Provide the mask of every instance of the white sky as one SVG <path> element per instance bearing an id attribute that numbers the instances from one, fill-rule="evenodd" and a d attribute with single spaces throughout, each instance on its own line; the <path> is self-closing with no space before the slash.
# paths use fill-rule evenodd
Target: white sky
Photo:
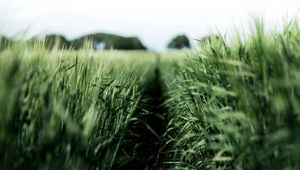
<path id="1" fill-rule="evenodd" d="M 179 33 L 185 33 L 192 38 L 198 38 L 212 32 L 220 31 L 221 33 L 225 33 L 242 24 L 246 28 L 249 24 L 253 15 L 263 17 L 269 26 L 274 24 L 279 25 L 286 19 L 300 14 L 300 0 L 184 0 L 85 0 L 0 0 L 0 31 L 5 34 L 10 35 L 18 33 L 27 30 L 29 35 L 41 33 L 60 33 L 64 35 L 68 38 L 73 38 L 86 33 L 97 32 L 103 32 L 114 33 L 124 35 L 136 35 L 143 41 L 145 45 L 151 49 L 159 50 L 163 50 L 170 39 L 175 35 Z"/>

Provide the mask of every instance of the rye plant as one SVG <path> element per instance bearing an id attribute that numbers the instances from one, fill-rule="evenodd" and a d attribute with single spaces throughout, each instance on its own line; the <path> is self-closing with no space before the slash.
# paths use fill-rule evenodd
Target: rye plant
<path id="1" fill-rule="evenodd" d="M 170 94 L 171 98 L 169 104 L 174 107 L 175 116 L 169 129 L 176 129 L 177 133 L 174 137 L 174 161 L 170 162 L 175 168 L 200 169 L 299 169 L 299 141 L 299 98 L 299 79 L 300 74 L 299 65 L 300 30 L 297 22 L 293 21 L 284 28 L 283 32 L 267 33 L 261 20 L 256 20 L 252 33 L 249 37 L 238 36 L 234 41 L 229 42 L 223 39 L 214 39 L 210 42 L 203 44 L 197 55 L 191 57 L 181 64 L 177 77 L 170 85 Z"/>

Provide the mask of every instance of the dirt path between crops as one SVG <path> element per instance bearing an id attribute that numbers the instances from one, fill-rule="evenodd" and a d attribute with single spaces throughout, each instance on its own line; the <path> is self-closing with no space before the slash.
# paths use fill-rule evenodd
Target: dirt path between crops
<path id="1" fill-rule="evenodd" d="M 163 163 L 167 156 L 164 152 L 163 146 L 164 142 L 163 136 L 165 133 L 167 128 L 169 116 L 169 111 L 170 109 L 165 106 L 166 95 L 163 81 L 161 77 L 159 66 L 157 66 L 152 74 L 148 80 L 141 85 L 142 89 L 142 98 L 138 106 L 134 117 L 138 118 L 129 125 L 128 132 L 124 139 L 125 143 L 120 149 L 120 153 L 126 155 L 133 157 L 131 160 L 122 164 L 117 165 L 113 169 L 154 169 L 160 169 Z"/>

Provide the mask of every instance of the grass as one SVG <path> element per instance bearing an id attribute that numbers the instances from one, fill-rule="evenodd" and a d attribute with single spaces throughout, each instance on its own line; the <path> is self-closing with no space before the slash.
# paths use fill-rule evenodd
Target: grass
<path id="1" fill-rule="evenodd" d="M 215 40 L 204 46 L 200 52 L 183 63 L 174 83 L 170 84 L 171 92 L 170 106 L 176 106 L 172 128 L 178 128 L 174 146 L 179 160 L 177 166 L 192 169 L 299 169 L 299 163 L 299 131 L 299 80 L 299 56 L 300 34 L 298 25 L 294 23 L 285 29 L 283 33 L 275 33 L 269 34 L 265 32 L 261 21 L 256 21 L 256 28 L 250 38 L 244 41 L 238 37 L 231 45 L 223 40 Z"/>
<path id="2" fill-rule="evenodd" d="M 0 58 L 0 168 L 5 169 L 299 169 L 300 151 L 299 127 L 300 77 L 300 29 L 296 21 L 289 23 L 282 32 L 266 32 L 261 21 L 257 19 L 252 34 L 248 37 L 237 36 L 230 42 L 221 38 L 202 43 L 198 50 L 163 54 L 138 51 L 133 52 L 115 51 L 93 52 L 87 48 L 79 51 L 65 50 L 46 50 L 41 43 L 19 42 L 7 47 L 1 47 Z"/>

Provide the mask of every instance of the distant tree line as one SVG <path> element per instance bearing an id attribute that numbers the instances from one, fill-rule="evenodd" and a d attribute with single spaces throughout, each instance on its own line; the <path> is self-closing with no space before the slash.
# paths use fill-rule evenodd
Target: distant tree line
<path id="1" fill-rule="evenodd" d="M 49 35 L 45 37 L 45 46 L 48 48 L 52 48 L 56 45 L 59 48 L 63 48 L 70 49 L 68 48 L 77 49 L 75 50 L 80 49 L 84 47 L 85 43 L 90 43 L 95 50 L 100 49 L 99 45 L 103 45 L 100 47 L 103 49 L 109 49 L 130 50 L 146 50 L 146 48 L 142 43 L 137 37 L 125 37 L 117 35 L 102 33 L 97 33 L 95 34 L 91 34 L 77 38 L 73 40 L 68 41 L 64 36 L 58 35 Z"/>
<path id="2" fill-rule="evenodd" d="M 117 49 L 118 50 L 147 50 L 147 49 L 140 40 L 136 37 L 126 37 L 112 34 L 102 33 L 97 33 L 93 34 L 89 34 L 72 40 L 69 40 L 62 35 L 57 34 L 53 34 L 47 35 L 43 38 L 34 37 L 28 41 L 33 43 L 41 40 L 44 44 L 45 48 L 50 49 L 56 48 L 61 49 L 71 49 L 78 50 L 84 48 L 85 44 L 90 44 L 93 49 L 96 50 Z M 180 34 L 171 39 L 167 46 L 170 49 L 176 49 L 191 48 L 191 44 L 189 39 L 185 34 Z M 201 46 L 211 43 L 213 40 L 217 41 L 221 40 L 219 35 L 211 35 L 205 36 L 198 40 L 198 44 Z M 8 38 L 4 36 L 0 36 L 0 50 L 8 47 L 12 45 L 15 40 Z"/>
<path id="3" fill-rule="evenodd" d="M 91 45 L 95 50 L 100 49 L 108 49 L 131 50 L 145 50 L 147 49 L 140 40 L 136 37 L 125 37 L 117 35 L 111 34 L 101 33 L 98 33 L 94 34 L 90 34 L 71 40 L 66 39 L 63 35 L 55 34 L 46 35 L 44 38 L 40 39 L 36 37 L 34 37 L 30 40 L 28 41 L 34 42 L 39 41 L 43 41 L 44 43 L 45 48 L 50 49 L 56 48 L 61 49 L 74 49 L 76 50 L 84 48 L 85 44 L 86 43 L 90 43 Z M 13 40 L 3 36 L 1 37 L 0 38 L 0 48 L 6 47 L 10 45 L 15 41 Z"/>

